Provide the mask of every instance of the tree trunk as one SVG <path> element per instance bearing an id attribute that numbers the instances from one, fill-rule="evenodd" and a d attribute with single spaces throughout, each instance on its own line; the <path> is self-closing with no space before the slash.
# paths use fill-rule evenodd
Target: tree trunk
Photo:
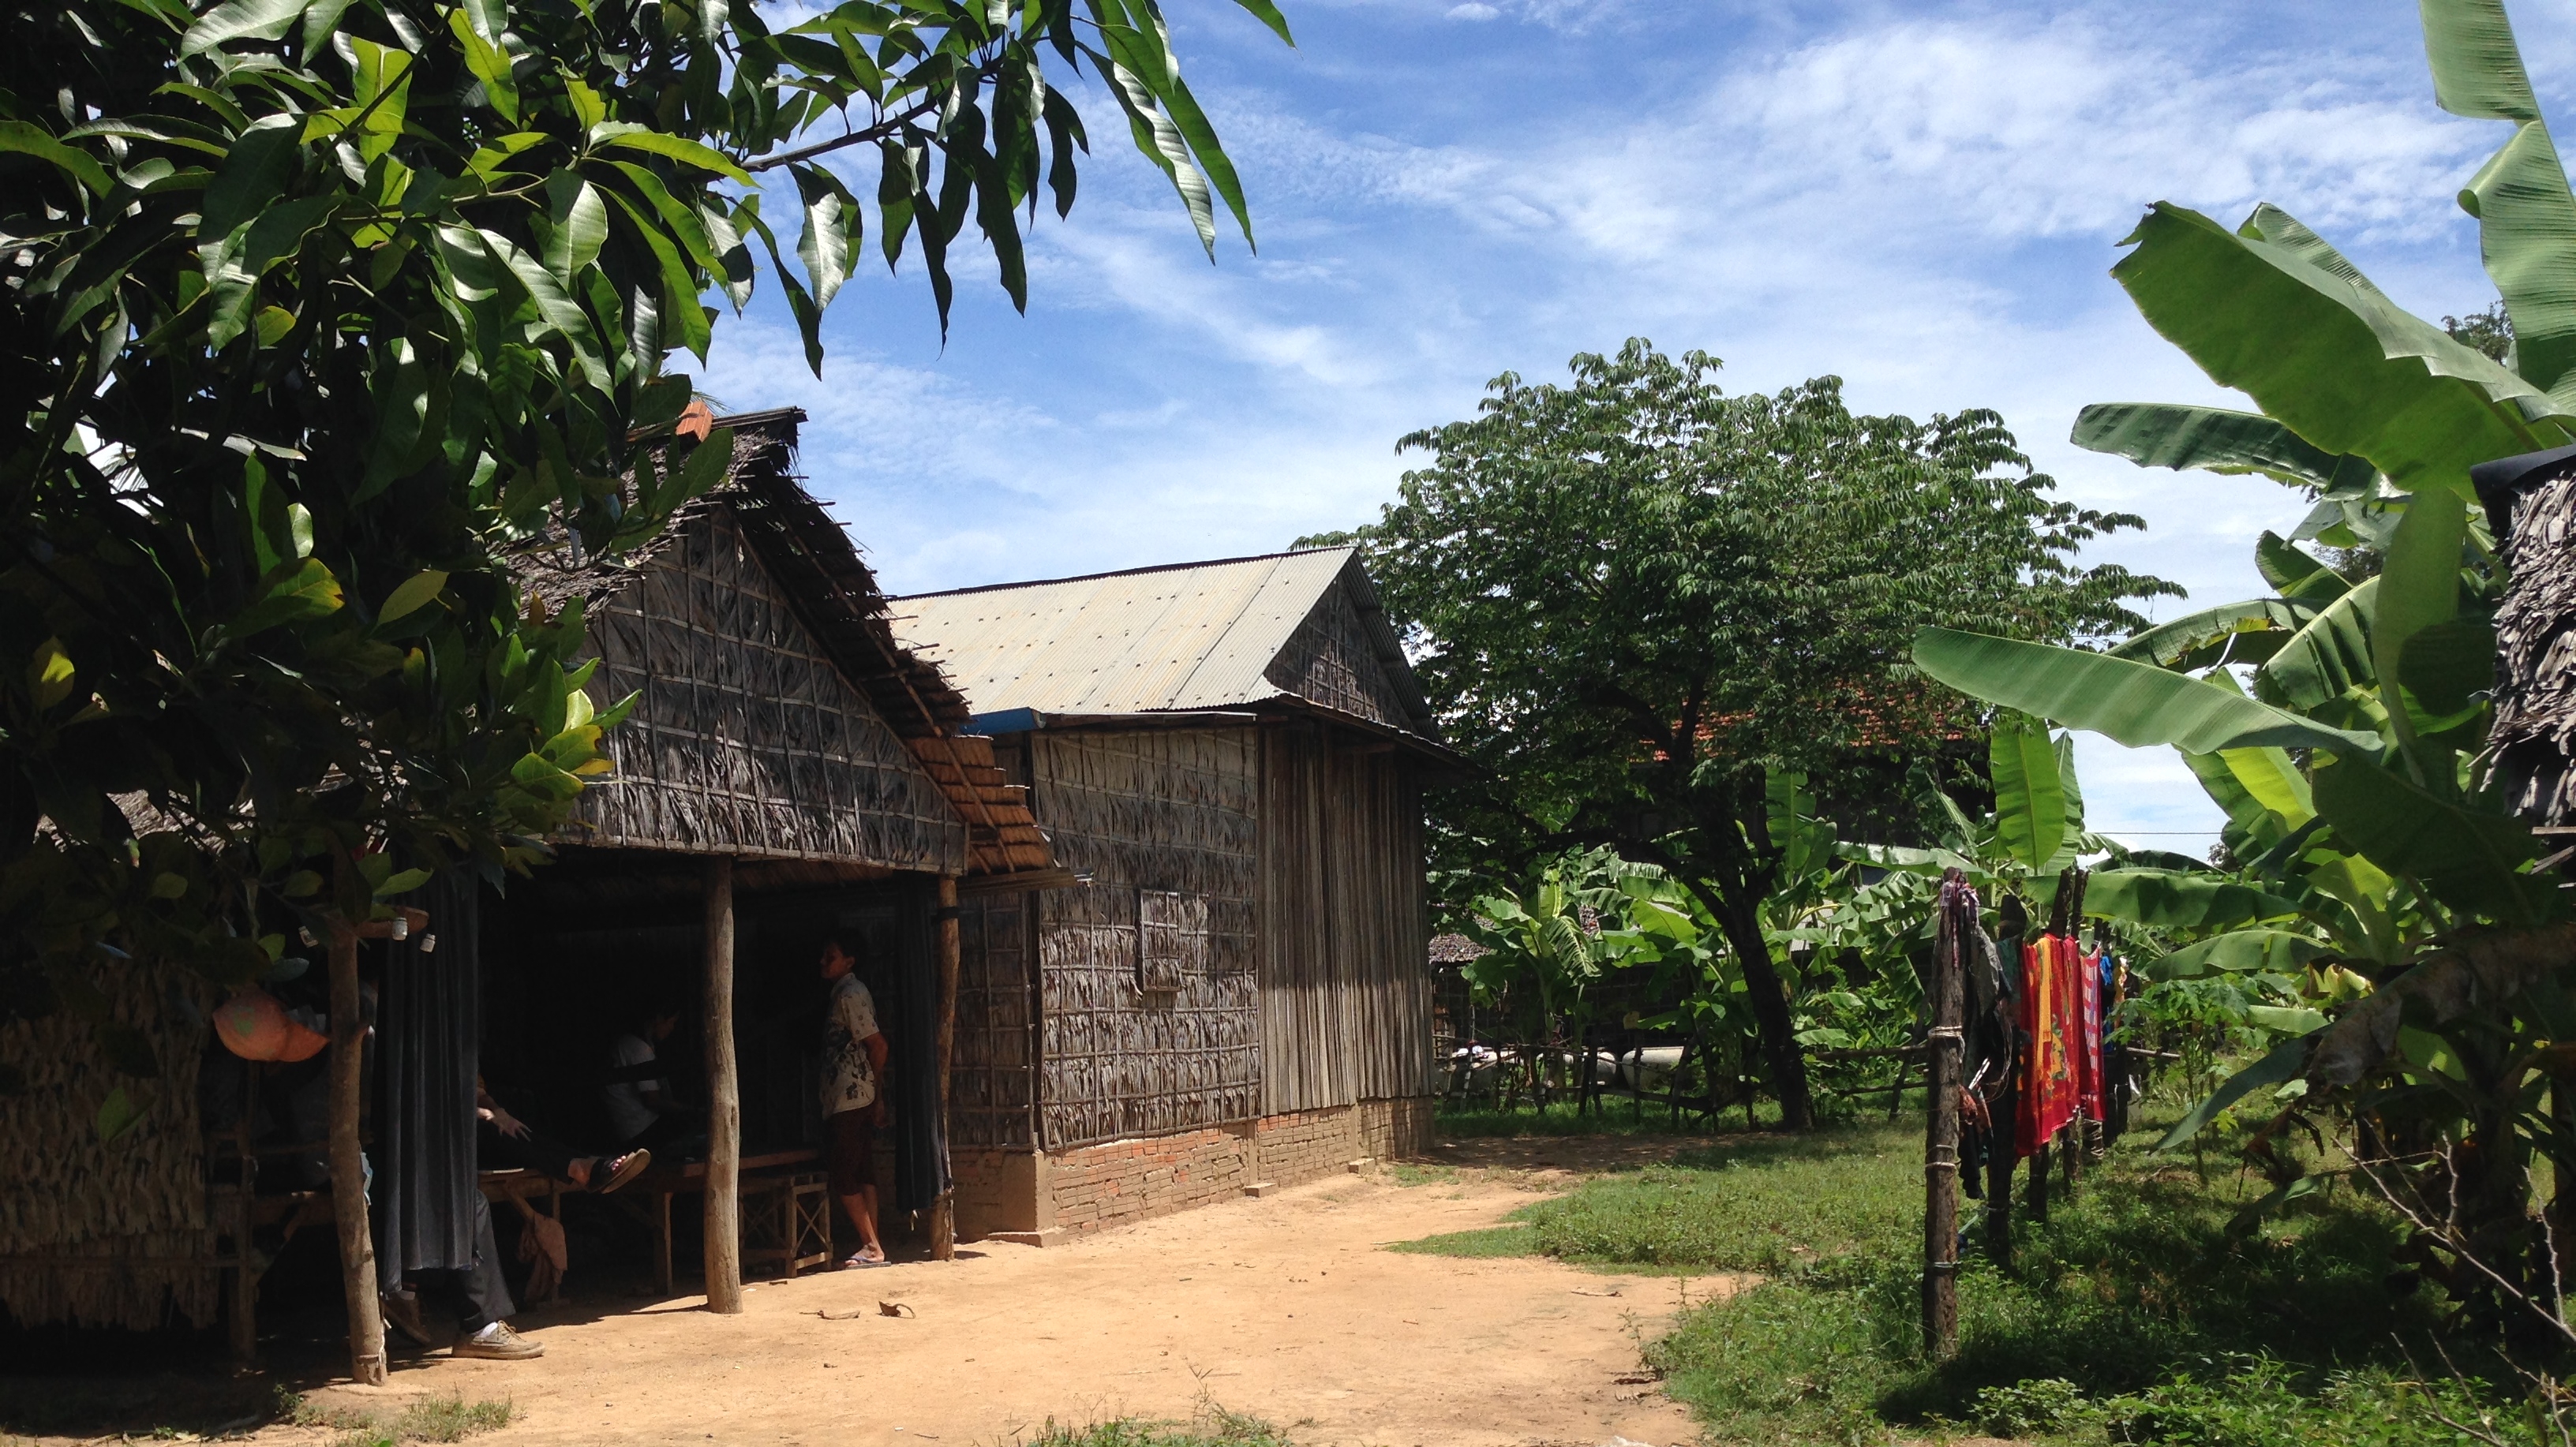
<path id="1" fill-rule="evenodd" d="M 708 1080 L 708 1142 L 703 1201 L 704 1219 L 703 1255 L 707 1309 L 730 1315 L 742 1311 L 739 1175 L 740 1143 L 739 1089 L 733 1019 L 734 917 L 732 859 L 718 855 L 707 862 L 705 877 L 705 1057 Z"/>
<path id="2" fill-rule="evenodd" d="M 1926 1355 L 1936 1363 L 1954 1356 L 1957 1343 L 1956 1275 L 1960 1258 L 1957 1185 L 1959 1129 L 1958 1090 L 1962 1079 L 1964 984 L 1961 956 L 1965 947 L 1957 916 L 1967 908 L 1946 898 L 1954 888 L 1964 888 L 1955 870 L 1945 882 L 1935 957 L 1931 1028 L 1926 1062 L 1927 1128 L 1925 1155 L 1925 1273 L 1922 1289 L 1922 1321 Z"/>
<path id="3" fill-rule="evenodd" d="M 353 1380 L 362 1385 L 382 1385 L 386 1379 L 384 1335 L 367 1199 L 361 1125 L 364 1040 L 361 1018 L 356 926 L 335 915 L 329 925 L 329 991 L 332 1032 L 329 1111 L 330 1178 L 344 1282 Z M 236 1246 L 247 1257 L 249 1245 L 245 1239 Z"/>
<path id="4" fill-rule="evenodd" d="M 937 885 L 938 914 L 936 928 L 939 1005 L 936 1047 L 940 1140 L 950 1140 L 950 1088 L 960 966 L 960 930 L 957 880 L 943 875 Z M 953 1183 L 935 1202 L 931 1226 L 931 1251 L 934 1258 L 945 1262 L 955 1258 L 955 1193 Z"/>
<path id="5" fill-rule="evenodd" d="M 1773 1089 L 1781 1104 L 1783 1129 L 1800 1132 L 1813 1127 L 1814 1116 L 1803 1052 L 1794 1039 L 1795 1028 L 1784 981 L 1774 965 L 1753 904 L 1739 910 L 1723 899 L 1712 899 L 1703 886 L 1692 884 L 1691 889 L 1720 921 L 1746 978 L 1748 1002 L 1754 1013 Z"/>

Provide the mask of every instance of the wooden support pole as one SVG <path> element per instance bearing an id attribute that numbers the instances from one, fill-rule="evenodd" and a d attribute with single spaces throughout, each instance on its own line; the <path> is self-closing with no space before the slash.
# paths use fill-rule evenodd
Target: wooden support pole
<path id="1" fill-rule="evenodd" d="M 1936 934 L 1931 1025 L 1926 1061 L 1927 1131 L 1924 1168 L 1926 1196 L 1922 1322 L 1926 1354 L 1934 1362 L 1955 1355 L 1957 1331 L 1956 1276 L 1959 1258 L 1957 1184 L 1959 1128 L 1958 1085 L 1964 1077 L 1962 916 L 1975 908 L 1962 876 L 1953 869 L 1943 881 Z"/>
<path id="2" fill-rule="evenodd" d="M 937 884 L 936 954 L 939 1010 L 936 1038 L 937 1079 L 940 1138 L 943 1143 L 951 1138 L 950 1090 L 960 968 L 960 930 L 957 879 L 942 875 Z M 953 1181 L 934 1203 L 931 1236 L 932 1256 L 939 1261 L 955 1259 L 955 1193 Z"/>
<path id="3" fill-rule="evenodd" d="M 740 1109 L 733 1015 L 734 934 L 733 869 L 730 857 L 717 856 L 707 861 L 704 880 L 705 1018 L 708 1141 L 703 1200 L 704 1272 L 707 1309 L 723 1315 L 742 1311 L 739 1211 Z"/>
<path id="4" fill-rule="evenodd" d="M 2015 1124 L 2017 1117 L 2017 1090 L 2007 1089 L 1989 1106 L 1992 1122 L 1987 1145 L 1988 1175 L 1985 1205 L 1984 1235 L 1987 1253 L 1996 1266 L 2009 1269 L 2012 1257 L 2012 1183 L 2017 1160 L 2015 1153 Z"/>
<path id="5" fill-rule="evenodd" d="M 241 1370 L 255 1366 L 257 1358 L 257 1294 L 259 1275 L 252 1243 L 254 1201 L 258 1164 L 252 1133 L 261 1076 L 260 1061 L 245 1062 L 244 1084 L 232 1137 L 237 1177 L 228 1220 L 234 1261 L 229 1309 L 229 1340 L 234 1366 Z"/>
<path id="6" fill-rule="evenodd" d="M 329 998 L 332 1040 L 329 1079 L 329 1173 L 343 1275 L 353 1381 L 365 1385 L 382 1385 L 386 1379 L 384 1332 L 369 1219 L 361 1129 L 364 1046 L 357 957 L 359 933 L 354 925 L 335 915 L 329 922 Z M 344 857 L 339 869 L 345 873 L 350 867 Z M 246 1239 L 236 1248 L 247 1255 Z"/>
<path id="7" fill-rule="evenodd" d="M 2049 1178 L 2051 1174 L 2051 1150 L 2054 1143 L 2053 1139 L 2041 1142 L 2032 1158 L 2026 1205 L 2027 1214 L 2035 1222 L 2045 1223 L 2049 1218 Z"/>

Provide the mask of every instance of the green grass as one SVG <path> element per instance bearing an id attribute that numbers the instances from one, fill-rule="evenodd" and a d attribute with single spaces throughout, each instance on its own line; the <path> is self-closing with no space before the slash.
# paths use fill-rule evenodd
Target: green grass
<path id="1" fill-rule="evenodd" d="M 2454 1384 L 2422 1388 L 2399 1340 L 2421 1345 L 2436 1325 L 2434 1303 L 2394 1289 L 2400 1233 L 2385 1212 L 2341 1189 L 2310 1198 L 2259 1224 L 2238 1219 L 2268 1183 L 2148 1157 L 2158 1127 L 2144 1121 L 2045 1223 L 2020 1222 L 2012 1270 L 2000 1270 L 1972 1250 L 1960 1275 L 1960 1353 L 1937 1368 L 1919 1356 L 1921 1124 L 1848 1123 L 1805 1138 L 1756 1139 L 1685 1153 L 1670 1164 L 1591 1177 L 1563 1196 L 1525 1206 L 1504 1226 L 1408 1242 L 1394 1249 L 1457 1256 L 1544 1255 L 1605 1269 L 1753 1271 L 1766 1283 L 1688 1311 L 1647 1357 L 1718 1442 L 1864 1443 L 1952 1430 L 2087 1443 L 2159 1441 L 2190 1447 L 2428 1447 L 2468 1440 L 2431 1418 L 2426 1403 L 2446 1403 L 2450 1415 L 2498 1411 L 2494 1394 Z M 1975 1240 L 1980 1206 L 1968 1202 L 1965 1222 Z"/>
<path id="2" fill-rule="evenodd" d="M 1398 1251 L 1457 1256 L 1545 1255 L 1585 1265 L 1773 1273 L 1796 1270 L 1873 1245 L 1892 1246 L 1910 1231 L 1919 1231 L 1922 1126 L 1900 1122 L 1833 1126 L 1805 1136 L 1756 1137 L 1679 1154 L 1672 1163 L 1593 1177 L 1565 1195 L 1533 1203 L 1511 1214 L 1512 1226 L 1457 1233 L 1402 1244 Z"/>
<path id="3" fill-rule="evenodd" d="M 1444 1104 L 1435 1115 L 1434 1130 L 1441 1137 L 1458 1139 L 1531 1136 L 1709 1134 L 1686 1112 L 1677 1128 L 1666 1106 L 1649 1102 L 1641 1114 L 1625 1098 L 1603 1098 L 1592 1112 L 1579 1114 L 1573 1102 L 1554 1102 L 1543 1108 L 1525 1105 L 1499 1110 L 1484 1106 Z M 1717 1130 L 1743 1129 L 1741 1111 L 1729 1111 L 1721 1119 Z M 1759 1123 L 1777 1124 L 1777 1106 L 1756 1107 Z"/>
<path id="4" fill-rule="evenodd" d="M 506 1426 L 515 1415 L 514 1405 L 507 1401 L 465 1401 L 460 1397 L 432 1398 L 409 1403 L 399 1414 L 382 1414 L 349 1407 L 328 1407 L 314 1404 L 295 1394 L 281 1391 L 278 1403 L 278 1417 L 293 1426 L 328 1428 L 341 1434 L 332 1440 L 332 1447 L 396 1447 L 409 1443 L 456 1443 L 474 1435 Z"/>

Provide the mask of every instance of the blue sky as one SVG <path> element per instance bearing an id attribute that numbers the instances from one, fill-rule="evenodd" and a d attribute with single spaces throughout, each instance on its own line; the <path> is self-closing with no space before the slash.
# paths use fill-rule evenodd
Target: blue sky
<path id="1" fill-rule="evenodd" d="M 1406 431 L 1468 415 L 1493 375 L 1560 376 L 1567 357 L 1637 337 L 1723 357 L 1729 387 L 1766 390 L 1830 372 L 1867 411 L 1999 410 L 2066 498 L 2144 514 L 2151 529 L 2105 541 L 2092 555 L 2184 582 L 2195 606 L 2259 593 L 2250 540 L 2305 508 L 2269 482 L 2141 471 L 2063 442 L 2079 407 L 2104 400 L 2228 400 L 2138 319 L 2106 272 L 2143 204 L 2167 198 L 2234 222 L 2259 199 L 2280 204 L 2334 240 L 2400 302 L 2433 318 L 2489 303 L 2472 224 L 2450 199 L 2504 133 L 2434 109 L 2412 5 L 2393 0 L 2300 4 L 1744 4 L 1697 0 L 1281 0 L 1300 41 L 1293 51 L 1223 0 L 1166 0 L 1177 50 L 1244 176 L 1260 250 L 1224 236 L 1211 266 L 1161 176 L 1131 152 L 1104 99 L 1086 98 L 1095 149 L 1069 222 L 1042 213 L 1032 238 L 1030 311 L 1015 315 L 980 256 L 967 259 L 945 348 L 918 269 L 854 279 L 826 317 L 827 373 L 815 380 L 783 315 L 765 301 L 720 325 L 704 386 L 731 408 L 806 407 L 804 467 L 896 591 L 916 591 L 1277 549 L 1298 535 L 1372 519 L 1404 466 L 1392 445 Z M 2169 752 L 2130 752 L 2088 737 L 2079 755 L 2093 824 L 2137 844 L 2200 851 L 2219 818 Z M 2576 59 L 2576 0 L 2510 7 L 2544 98 L 2563 114 Z"/>

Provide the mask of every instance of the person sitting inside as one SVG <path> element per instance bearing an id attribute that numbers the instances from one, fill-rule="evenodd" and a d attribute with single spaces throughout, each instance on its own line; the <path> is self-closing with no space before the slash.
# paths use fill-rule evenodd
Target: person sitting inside
<path id="1" fill-rule="evenodd" d="M 878 1233 L 872 1151 L 874 1134 L 889 1118 L 884 1086 L 890 1049 L 876 1019 L 871 993 L 855 973 L 855 961 L 838 940 L 828 940 L 823 947 L 819 973 L 833 985 L 825 1017 L 821 1083 L 830 1189 L 860 1233 L 862 1247 L 841 1263 L 845 1269 L 884 1266 L 887 1259 Z"/>
<path id="2" fill-rule="evenodd" d="M 612 1043 L 609 1082 L 602 1087 L 602 1103 L 610 1133 L 620 1148 L 659 1147 L 685 1148 L 684 1136 L 691 1111 L 672 1096 L 667 1079 L 651 1069 L 659 1060 L 657 1047 L 675 1032 L 680 1019 L 677 1009 L 648 1005 L 638 1014 L 631 1028 Z"/>
<path id="3" fill-rule="evenodd" d="M 651 1152 L 643 1147 L 611 1153 L 576 1156 L 558 1140 L 532 1127 L 501 1105 L 489 1092 L 479 1074 L 476 1079 L 476 1112 L 478 1123 L 478 1155 L 487 1167 L 493 1164 L 535 1170 L 549 1177 L 604 1195 L 626 1185 L 651 1164 Z"/>

